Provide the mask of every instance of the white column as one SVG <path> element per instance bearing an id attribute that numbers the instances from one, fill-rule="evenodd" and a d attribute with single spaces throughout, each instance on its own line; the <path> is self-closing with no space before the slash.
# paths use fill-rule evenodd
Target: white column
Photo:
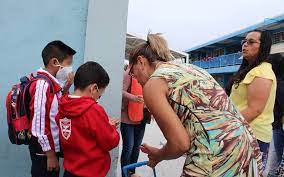
<path id="1" fill-rule="evenodd" d="M 85 52 L 85 61 L 95 61 L 101 64 L 105 68 L 108 73 L 110 77 L 110 83 L 105 93 L 102 98 L 99 102 L 103 105 L 110 117 L 120 117 L 121 103 L 122 90 L 123 72 L 123 67 L 125 51 L 126 35 L 127 22 L 128 6 L 128 0 L 89 0 L 89 6 L 88 11 L 86 35 Z M 118 152 L 118 148 L 112 151 L 112 167 L 108 175 L 110 177 L 116 176 L 117 166 Z"/>

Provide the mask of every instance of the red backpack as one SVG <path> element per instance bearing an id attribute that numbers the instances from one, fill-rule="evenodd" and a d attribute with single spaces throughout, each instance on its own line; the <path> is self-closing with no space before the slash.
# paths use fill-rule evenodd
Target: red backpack
<path id="1" fill-rule="evenodd" d="M 12 86 L 12 88 L 8 93 L 6 99 L 7 118 L 8 128 L 8 135 L 11 143 L 19 145 L 23 144 L 28 145 L 30 141 L 31 137 L 31 134 L 29 130 L 30 124 L 29 109 L 29 105 L 31 97 L 30 98 L 29 90 L 31 83 L 37 80 L 42 79 L 48 82 L 48 83 L 51 87 L 51 92 L 53 92 L 52 81 L 46 76 L 42 74 L 30 74 L 29 76 L 25 76 L 20 79 L 20 82 Z"/>

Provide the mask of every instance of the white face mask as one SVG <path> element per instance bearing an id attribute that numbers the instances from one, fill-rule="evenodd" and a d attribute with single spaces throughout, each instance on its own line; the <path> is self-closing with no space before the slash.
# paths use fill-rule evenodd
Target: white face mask
<path id="1" fill-rule="evenodd" d="M 63 87 L 65 84 L 67 80 L 69 72 L 70 73 L 72 73 L 73 69 L 72 70 L 72 66 L 68 66 L 64 67 L 59 65 L 60 67 L 59 71 L 56 73 L 56 77 L 59 82 L 61 87 Z"/>

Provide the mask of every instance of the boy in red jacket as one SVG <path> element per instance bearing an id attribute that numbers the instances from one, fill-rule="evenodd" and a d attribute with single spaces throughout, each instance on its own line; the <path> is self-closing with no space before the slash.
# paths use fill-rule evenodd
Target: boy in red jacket
<path id="1" fill-rule="evenodd" d="M 110 121 L 103 107 L 98 104 L 97 101 L 100 97 L 109 83 L 109 76 L 102 66 L 95 62 L 87 62 L 78 68 L 74 80 L 75 91 L 73 95 L 67 95 L 62 97 L 59 104 L 59 112 L 56 119 L 60 132 L 60 141 L 64 157 L 64 166 L 65 170 L 64 177 L 105 177 L 110 169 L 111 160 L 109 152 L 111 150 L 117 146 L 119 142 L 119 134 L 116 129 L 118 122 L 116 121 Z"/>

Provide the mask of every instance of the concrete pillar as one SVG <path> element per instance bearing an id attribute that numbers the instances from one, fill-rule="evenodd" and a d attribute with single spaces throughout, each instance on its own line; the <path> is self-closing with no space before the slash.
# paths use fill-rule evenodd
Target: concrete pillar
<path id="1" fill-rule="evenodd" d="M 21 146 L 13 145 L 8 141 L 5 102 L 6 94 L 13 84 L 19 81 L 20 77 L 32 72 L 36 70 L 43 65 L 41 57 L 41 52 L 44 46 L 49 42 L 53 40 L 61 40 L 75 49 L 77 53 L 74 58 L 74 70 L 84 62 L 83 58 L 87 58 L 87 60 L 94 60 L 98 62 L 108 71 L 111 81 L 105 95 L 100 101 L 107 111 L 110 116 L 120 117 L 120 112 L 123 64 L 126 35 L 128 0 L 115 1 L 107 0 L 51 0 L 47 1 L 43 0 L 29 0 L 25 1 L 9 0 L 2 0 L 0 8 L 0 48 L 1 54 L 0 75 L 0 118 L 0 166 L 1 176 L 6 177 L 26 177 L 30 176 L 30 158 L 27 146 Z M 114 169 L 111 170 L 109 177 L 114 177 L 116 170 L 116 162 L 118 157 L 118 150 L 115 149 L 113 159 L 116 160 L 113 165 Z"/>
<path id="2" fill-rule="evenodd" d="M 112 1 L 114 0 L 89 0 L 89 5 L 88 12 L 86 36 L 85 51 L 85 61 L 95 61 L 101 64 L 106 70 L 110 76 L 110 83 L 105 93 L 102 98 L 99 102 L 103 105 L 107 112 L 111 117 L 120 117 L 122 92 L 123 70 L 123 66 L 125 55 L 126 32 L 127 24 L 128 0 Z M 107 176 L 112 177 L 116 176 L 117 163 L 119 151 L 117 147 L 116 149 L 112 151 L 112 168 Z"/>

